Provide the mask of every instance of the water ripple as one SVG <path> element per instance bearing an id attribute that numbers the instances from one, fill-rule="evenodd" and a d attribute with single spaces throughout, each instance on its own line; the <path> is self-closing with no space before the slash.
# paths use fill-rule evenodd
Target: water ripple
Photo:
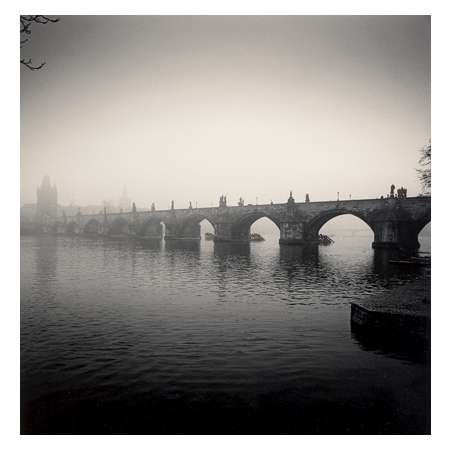
<path id="1" fill-rule="evenodd" d="M 61 408 L 69 408 L 75 416 L 86 410 L 84 404 L 119 401 L 132 404 L 147 398 L 145 405 L 168 405 L 172 401 L 192 406 L 215 400 L 221 405 L 244 405 L 253 409 L 267 401 L 276 409 L 287 403 L 286 394 L 304 400 L 312 397 L 325 401 L 330 394 L 347 399 L 373 395 L 373 387 L 383 382 L 380 373 L 389 373 L 394 387 L 412 382 L 421 368 L 392 354 L 365 351 L 349 332 L 349 303 L 354 299 L 382 292 L 415 278 L 426 276 L 421 270 L 401 271 L 373 253 L 368 240 L 358 240 L 312 251 L 305 249 L 280 248 L 275 240 L 238 249 L 205 242 L 186 248 L 168 247 L 163 244 L 153 247 L 134 242 L 76 238 L 28 237 L 21 241 L 21 379 L 25 411 L 34 405 L 64 416 Z M 130 405 L 127 413 L 139 421 Z M 412 368 L 404 375 L 405 364 Z"/>

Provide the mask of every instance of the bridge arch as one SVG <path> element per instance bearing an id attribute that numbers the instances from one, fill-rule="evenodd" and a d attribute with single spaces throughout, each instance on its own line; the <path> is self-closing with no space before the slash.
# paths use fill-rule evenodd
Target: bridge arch
<path id="1" fill-rule="evenodd" d="M 333 209 L 320 214 L 308 222 L 307 229 L 310 239 L 315 239 L 317 238 L 322 227 L 328 222 L 337 217 L 348 215 L 353 216 L 359 219 L 367 225 L 374 234 L 375 232 L 374 228 L 366 216 L 358 212 L 352 210 L 342 209 Z"/>
<path id="2" fill-rule="evenodd" d="M 262 218 L 266 218 L 275 224 L 279 231 L 281 228 L 280 221 L 275 217 L 271 215 L 261 211 L 257 211 L 247 214 L 241 217 L 234 222 L 231 229 L 231 235 L 233 240 L 250 240 L 251 227 L 255 222 Z"/>
<path id="3" fill-rule="evenodd" d="M 101 230 L 101 223 L 96 219 L 90 219 L 86 224 L 83 229 L 83 233 L 85 234 L 89 234 L 94 235 L 100 234 Z"/>
<path id="4" fill-rule="evenodd" d="M 203 232 L 202 238 L 205 239 L 205 233 L 211 233 L 215 235 L 217 231 L 216 232 L 217 229 L 215 223 L 208 218 L 205 217 L 204 219 L 200 220 L 199 225 L 200 225 L 200 229 L 201 235 Z"/>
<path id="5" fill-rule="evenodd" d="M 162 221 L 158 218 L 154 217 L 150 217 L 144 221 L 138 230 L 138 234 L 140 237 L 154 239 L 162 239 L 164 226 Z"/>
<path id="6" fill-rule="evenodd" d="M 418 228 L 418 232 L 419 234 L 424 231 L 428 228 L 430 228 L 431 231 L 431 219 L 424 223 L 421 223 Z"/>
<path id="7" fill-rule="evenodd" d="M 417 220 L 417 238 L 421 251 L 427 252 L 431 252 L 431 209 L 429 209 Z"/>
<path id="8" fill-rule="evenodd" d="M 200 226 L 200 223 L 205 220 L 210 223 L 214 230 L 215 232 L 216 230 L 216 223 L 207 215 L 199 213 L 195 213 L 191 215 L 190 215 L 183 220 L 180 224 L 180 228 L 182 232 L 185 231 L 189 231 L 194 227 Z"/>
<path id="9" fill-rule="evenodd" d="M 177 224 L 178 235 L 183 239 L 194 239 L 196 240 L 201 239 L 201 227 L 200 223 L 206 220 L 212 227 L 215 235 L 217 231 L 217 226 L 215 222 L 208 215 L 200 213 L 193 213 L 186 217 L 185 217 L 179 222 Z"/>
<path id="10" fill-rule="evenodd" d="M 427 210 L 424 214 L 420 216 L 418 220 L 416 222 L 417 232 L 420 233 L 430 222 L 431 224 L 431 210 Z"/>

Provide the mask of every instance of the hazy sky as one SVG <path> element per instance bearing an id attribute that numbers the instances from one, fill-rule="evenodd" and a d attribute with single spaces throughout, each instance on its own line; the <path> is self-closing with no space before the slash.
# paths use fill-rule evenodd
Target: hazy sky
<path id="1" fill-rule="evenodd" d="M 296 200 L 301 202 L 308 191 L 312 200 L 334 199 L 338 190 L 342 199 L 376 197 L 387 192 L 391 183 L 407 187 L 409 196 L 420 191 L 416 170 L 420 147 L 430 139 L 430 20 L 428 16 L 166 16 L 62 16 L 60 23 L 33 27 L 32 43 L 24 48 L 21 55 L 48 62 L 43 70 L 31 72 L 21 67 L 21 201 L 36 202 L 35 191 L 46 173 L 58 187 L 59 203 L 98 204 L 105 200 L 117 203 L 124 186 L 139 208 L 155 202 L 158 208 L 167 208 L 173 198 L 177 207 L 187 207 L 189 199 L 201 206 L 217 205 L 220 194 L 227 194 L 229 204 L 236 204 L 240 195 L 249 203 L 284 202 L 292 189 Z"/>

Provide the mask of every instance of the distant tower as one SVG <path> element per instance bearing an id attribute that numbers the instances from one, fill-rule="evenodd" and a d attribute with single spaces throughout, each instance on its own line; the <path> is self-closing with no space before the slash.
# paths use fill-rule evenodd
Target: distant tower
<path id="1" fill-rule="evenodd" d="M 308 193 L 306 193 L 305 202 L 305 203 L 309 203 L 310 202 L 310 198 Z"/>
<path id="2" fill-rule="evenodd" d="M 119 209 L 125 211 L 130 211 L 131 207 L 131 202 L 128 196 L 126 187 L 124 187 L 122 195 L 119 202 Z"/>
<path id="3" fill-rule="evenodd" d="M 37 203 L 36 208 L 37 220 L 40 221 L 50 218 L 51 219 L 55 219 L 57 215 L 57 191 L 56 186 L 50 184 L 50 179 L 48 175 L 44 176 L 44 177 L 40 187 L 37 188 Z"/>

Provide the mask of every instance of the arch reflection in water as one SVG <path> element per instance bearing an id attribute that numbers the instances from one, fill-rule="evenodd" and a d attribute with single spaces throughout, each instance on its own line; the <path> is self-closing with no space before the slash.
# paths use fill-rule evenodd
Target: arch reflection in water
<path id="1" fill-rule="evenodd" d="M 243 257 L 244 260 L 250 258 L 250 244 L 247 242 L 239 243 L 241 242 L 216 242 L 214 245 L 214 256 L 220 259 L 225 259 L 231 256 L 234 257 Z"/>
<path id="2" fill-rule="evenodd" d="M 195 255 L 200 252 L 200 242 L 197 240 L 165 240 L 165 249 L 167 252 L 182 251 L 186 251 L 191 253 Z"/>
<path id="3" fill-rule="evenodd" d="M 280 246 L 279 251 L 279 258 L 281 264 L 292 265 L 317 265 L 319 257 L 319 248 L 315 245 L 310 246 Z"/>
<path id="4" fill-rule="evenodd" d="M 430 269 L 427 267 L 415 265 L 398 265 L 390 263 L 390 261 L 400 259 L 404 257 L 404 253 L 394 250 L 382 249 L 378 249 L 373 252 L 373 268 L 372 275 L 389 282 L 391 279 L 395 285 L 400 280 L 403 282 L 426 276 Z"/>
<path id="5" fill-rule="evenodd" d="M 308 279 L 312 279 L 315 275 L 319 266 L 319 250 L 317 246 L 280 246 L 279 251 L 279 265 L 274 267 L 274 279 L 275 281 L 279 280 L 280 275 L 280 271 L 285 273 L 289 282 L 291 283 L 296 279 L 301 280 Z M 280 281 L 284 278 L 282 277 Z"/>
<path id="6" fill-rule="evenodd" d="M 162 250 L 163 242 L 161 239 L 144 239 L 136 241 L 136 248 L 145 249 L 149 250 L 160 251 Z"/>

